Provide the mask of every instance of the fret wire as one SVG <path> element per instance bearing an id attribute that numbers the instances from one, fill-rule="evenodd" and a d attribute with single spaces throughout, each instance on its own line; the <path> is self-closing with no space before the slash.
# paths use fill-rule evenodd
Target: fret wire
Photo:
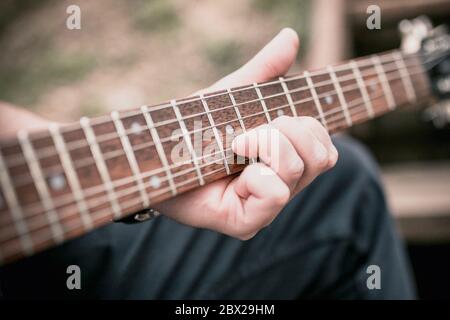
<path id="1" fill-rule="evenodd" d="M 343 94 L 341 86 L 331 65 L 327 65 L 327 70 L 328 70 L 332 80 L 338 96 L 339 102 L 340 100 L 341 107 L 343 110 L 344 115 L 348 126 L 352 126 L 352 120 L 349 114 L 348 109 L 347 103 Z"/>
<path id="2" fill-rule="evenodd" d="M 353 74 L 355 75 L 356 80 L 357 80 L 360 91 L 365 103 L 369 117 L 372 118 L 374 117 L 374 112 L 372 104 L 370 99 L 369 98 L 365 83 L 358 67 L 354 60 L 351 60 L 350 64 L 351 64 L 353 70 Z"/>
<path id="3" fill-rule="evenodd" d="M 374 96 L 373 98 L 375 98 Z"/>
<path id="4" fill-rule="evenodd" d="M 64 239 L 64 233 L 57 214 L 54 208 L 53 202 L 39 164 L 36 157 L 33 147 L 28 138 L 28 133 L 25 131 L 19 131 L 17 136 L 30 172 L 40 199 L 45 211 L 49 223 L 53 238 L 56 243 L 61 243 Z"/>
<path id="5" fill-rule="evenodd" d="M 116 129 L 121 141 L 122 145 L 124 149 L 127 160 L 133 175 L 135 176 L 136 180 L 140 193 L 140 195 L 144 208 L 148 208 L 150 204 L 150 200 L 148 195 L 144 187 L 142 179 L 139 177 L 140 173 L 141 173 L 133 150 L 129 139 L 128 135 L 124 134 L 125 130 L 119 114 L 116 110 L 111 113 L 111 118 L 112 118 Z"/>
<path id="6" fill-rule="evenodd" d="M 370 58 L 366 57 L 362 60 L 356 62 L 361 67 L 366 66 L 370 66 L 372 63 Z M 158 110 L 166 108 L 171 108 L 170 102 L 166 102 L 159 105 L 152 106 L 156 109 L 153 110 Z M 258 87 L 262 87 L 267 86 L 273 84 L 279 84 L 278 79 L 273 81 L 265 82 L 258 85 Z M 383 62 L 387 58 L 391 56 L 391 51 L 389 51 L 378 55 Z M 341 65 L 335 66 L 335 71 L 342 71 L 349 70 L 345 63 Z M 302 79 L 304 79 L 303 75 L 299 73 L 299 75 L 286 79 L 287 82 Z M 311 73 L 312 76 L 323 75 L 327 74 L 327 70 L 319 70 Z M 138 114 L 136 111 L 127 111 L 124 118 L 131 117 Z M 102 123 L 102 121 L 107 122 L 109 119 L 102 119 L 101 120 L 102 116 L 93 119 L 97 121 L 96 124 Z M 252 88 L 252 86 L 247 87 L 234 90 L 232 91 L 236 92 L 240 92 Z M 184 100 L 185 103 L 198 101 L 198 98 L 193 97 L 189 100 Z M 419 54 L 409 54 L 406 58 L 410 59 L 415 58 Z M 210 97 L 214 97 L 222 95 L 222 93 L 213 93 Z M 394 61 L 388 60 L 389 64 Z M 413 62 L 417 63 L 416 61 Z"/>
<path id="7" fill-rule="evenodd" d="M 230 175 L 230 171 L 229 166 L 226 160 L 224 149 L 221 136 L 220 135 L 215 124 L 215 122 L 212 116 L 208 105 L 205 99 L 203 94 L 200 94 L 200 98 L 204 109 L 205 110 L 214 134 L 216 141 L 217 144 L 224 160 L 224 164 L 226 171 L 227 175 Z"/>
<path id="8" fill-rule="evenodd" d="M 243 130 L 244 134 L 246 131 L 246 129 L 242 119 L 241 116 L 238 106 L 237 107 L 235 99 L 231 91 L 231 89 L 227 89 L 227 92 L 231 101 L 233 107 L 236 114 L 242 130 Z"/>
<path id="9" fill-rule="evenodd" d="M 328 130 L 327 124 L 322 107 L 313 83 L 309 72 L 308 71 L 304 71 L 304 73 L 303 73 L 313 99 L 314 103 L 319 115 L 320 120 L 323 126 Z"/>
<path id="10" fill-rule="evenodd" d="M 409 75 L 406 65 L 405 65 L 401 55 L 397 52 L 393 54 L 394 58 L 400 74 L 402 79 L 403 84 L 410 102 L 414 102 L 416 101 L 416 97 L 410 76 Z"/>
<path id="11" fill-rule="evenodd" d="M 344 119 L 341 117 L 339 117 L 335 120 Z M 372 97 L 372 99 L 378 98 L 376 97 Z M 352 101 L 352 103 L 355 102 L 357 101 Z M 354 106 L 356 107 L 359 105 Z M 229 150 L 228 148 L 227 150 Z M 206 165 L 208 165 L 207 163 Z"/>
<path id="12" fill-rule="evenodd" d="M 291 109 L 293 116 L 297 117 L 297 113 L 294 105 L 293 102 L 291 95 L 283 77 L 279 77 L 279 80 L 282 87 L 283 91 L 287 98 L 288 103 Z"/>
<path id="13" fill-rule="evenodd" d="M 260 101 L 260 103 L 263 109 L 268 123 L 272 122 L 265 102 L 264 97 L 263 97 L 261 92 L 259 88 L 258 87 L 257 83 L 253 83 L 253 87 L 256 92 L 258 97 Z"/>
<path id="14" fill-rule="evenodd" d="M 366 57 L 361 61 L 357 61 L 357 64 L 361 67 L 368 66 L 372 65 L 370 58 Z M 166 102 L 158 105 L 153 106 L 154 110 L 158 110 L 171 107 L 170 102 Z M 273 84 L 279 84 L 278 79 L 273 81 L 265 82 L 258 85 L 258 87 L 262 87 L 267 86 Z M 342 71 L 349 70 L 345 63 L 341 65 L 335 66 L 335 71 Z M 317 71 L 311 72 L 311 76 L 323 75 L 327 74 L 327 70 L 319 70 Z M 299 75 L 286 79 L 287 82 L 302 79 L 304 79 L 303 75 L 299 73 Z M 391 55 L 391 51 L 377 55 L 383 60 Z M 124 117 L 127 118 L 136 115 L 136 111 L 128 111 Z M 252 88 L 252 86 L 247 87 L 234 90 L 232 91 L 236 92 L 240 92 Z M 189 100 L 184 100 L 185 103 L 198 101 L 198 98 L 194 97 Z M 410 55 L 412 54 L 406 56 L 409 59 L 415 58 L 418 54 Z M 213 93 L 210 97 L 214 97 L 222 95 L 222 93 Z M 98 123 L 102 123 L 100 117 L 94 119 L 100 122 Z M 389 64 L 394 61 L 388 60 Z M 107 122 L 107 119 L 102 120 Z"/>
<path id="15" fill-rule="evenodd" d="M 134 208 L 135 205 L 139 204 L 139 202 L 136 203 L 136 199 L 132 199 L 124 203 L 124 205 L 127 205 L 126 210 L 129 209 Z M 205 175 L 215 174 L 223 170 L 223 168 L 221 168 L 219 169 L 208 173 Z M 189 180 L 197 180 L 195 179 L 188 179 L 188 180 L 181 182 L 180 185 L 188 184 L 192 181 Z M 168 191 L 169 190 L 158 190 L 158 192 L 162 192 L 163 191 L 164 193 Z M 338 117 L 341 119 L 343 119 L 342 115 Z M 378 97 L 373 97 L 373 99 L 377 98 Z M 102 214 L 104 213 L 100 211 L 101 215 Z M 357 105 L 353 107 L 357 107 L 359 105 Z M 109 213 L 107 212 L 105 211 L 105 213 Z M 361 100 L 361 99 L 362 98 L 358 99 Z M 191 171 L 193 170 L 191 169 L 190 169 Z M 354 102 L 353 100 L 352 102 Z M 44 243 L 44 240 L 43 241 Z"/>
<path id="16" fill-rule="evenodd" d="M 90 124 L 90 120 L 86 117 L 80 118 L 80 123 L 87 140 L 90 145 L 90 149 L 95 162 L 102 181 L 105 187 L 107 195 L 110 201 L 111 206 L 115 219 L 120 219 L 122 216 L 121 208 L 117 200 L 110 176 L 108 170 L 107 166 L 103 157 L 102 152 L 96 140 L 95 134 Z"/>
<path id="17" fill-rule="evenodd" d="M 93 227 L 91 218 L 89 214 L 89 210 L 84 198 L 82 189 L 76 172 L 62 136 L 59 131 L 59 127 L 55 122 L 49 126 L 49 131 L 53 140 L 55 147 L 58 152 L 60 160 L 69 184 L 72 193 L 75 199 L 80 215 L 85 230 L 91 230 Z"/>
<path id="18" fill-rule="evenodd" d="M 13 219 L 15 229 L 20 238 L 21 247 L 25 255 L 30 255 L 34 253 L 34 248 L 32 240 L 28 233 L 28 229 L 27 225 L 25 221 L 23 212 L 18 200 L 16 193 L 12 185 L 11 179 L 5 166 L 1 149 L 0 152 L 0 181 L 3 191 L 4 191 L 5 201 L 7 204 L 10 212 Z"/>
<path id="19" fill-rule="evenodd" d="M 104 142 L 113 139 L 118 138 L 116 133 L 113 134 L 109 133 L 110 134 L 105 134 L 100 137 L 104 139 L 98 139 L 98 142 Z M 162 121 L 156 124 L 155 123 L 155 128 L 178 121 L 175 118 L 175 121 L 171 120 Z M 69 143 L 68 147 L 70 151 L 77 148 L 81 140 L 79 141 L 74 141 L 73 143 Z M 303 87 L 291 90 L 290 93 L 299 92 L 305 90 L 310 90 L 308 86 Z M 333 82 L 329 81 L 324 81 L 317 84 L 316 87 L 324 86 Z M 211 112 L 219 112 L 226 109 L 233 107 L 234 106 L 228 106 L 216 109 Z M 195 114 L 189 116 L 183 117 L 183 120 L 189 119 L 203 114 L 199 113 Z M 249 101 L 237 104 L 235 105 L 237 106 L 252 102 L 260 101 L 260 99 L 255 99 Z M 284 95 L 284 93 L 278 93 L 265 98 L 272 98 Z M 339 80 L 344 81 L 349 80 L 354 78 L 340 77 Z M 39 160 L 47 156 L 46 152 L 41 152 L 45 156 L 39 156 Z M 131 129 L 127 130 L 127 134 L 132 133 Z M 390 70 L 387 71 L 393 71 L 399 69 L 397 68 Z M 310 101 L 310 99 L 305 99 L 304 102 Z M 141 129 L 147 129 L 144 125 Z M 20 161 L 20 157 L 14 160 Z M 122 117 L 122 119 L 126 119 L 128 117 Z M 55 154 L 51 154 L 48 156 L 52 156 Z M 396 63 L 394 61 L 389 63 Z M 72 148 L 72 144 L 75 146 Z M 85 145 L 80 146 L 84 147 Z"/>
<path id="20" fill-rule="evenodd" d="M 394 110 L 396 108 L 395 103 L 395 101 L 388 81 L 384 70 L 382 66 L 378 57 L 378 56 L 373 55 L 371 59 L 372 59 L 373 64 L 380 80 L 381 80 L 381 84 L 385 95 L 385 97 L 388 103 L 388 107 L 390 110 Z"/>
<path id="21" fill-rule="evenodd" d="M 205 184 L 204 179 L 200 170 L 194 148 L 190 139 L 189 133 L 187 129 L 181 114 L 178 106 L 175 100 L 171 100 L 171 104 L 172 106 L 179 123 L 180 128 L 183 133 L 184 139 L 191 155 L 193 164 L 196 170 L 196 171 L 200 185 L 204 185 Z"/>
<path id="22" fill-rule="evenodd" d="M 136 187 L 130 187 L 130 188 L 122 190 L 118 193 L 118 197 L 125 197 L 136 192 Z M 176 178 L 193 172 L 196 168 L 188 168 L 181 171 L 176 172 L 171 176 Z M 155 197 L 165 194 L 163 193 L 169 192 L 170 186 L 167 190 L 162 189 L 150 193 L 151 196 Z M 201 159 L 205 159 L 209 157 L 214 157 L 222 154 L 219 150 L 217 152 L 203 156 Z M 215 163 L 215 161 L 208 162 L 199 165 L 200 170 L 201 169 Z M 94 203 L 94 207 L 104 204 L 100 199 L 99 203 Z M 147 182 L 144 186 L 151 186 L 151 182 Z M 162 179 L 162 183 L 168 180 L 168 177 Z M 141 175 L 144 176 L 149 176 L 148 172 Z M 195 178 L 190 181 L 197 181 L 199 178 Z M 187 161 L 183 164 L 188 164 L 192 161 Z M 181 186 L 180 184 L 176 184 L 177 187 Z M 225 151 L 230 151 L 231 149 L 229 148 Z M 220 169 L 220 170 L 224 170 L 225 167 Z M 219 160 L 223 160 L 223 158 L 219 158 Z M 231 155 L 227 157 L 231 157 Z"/>
<path id="23" fill-rule="evenodd" d="M 123 154 L 123 152 L 119 152 L 115 151 L 114 152 L 110 152 L 106 154 L 110 156 L 109 158 L 113 158 L 115 157 Z M 298 101 L 295 103 L 297 104 L 303 103 L 310 100 L 311 99 L 303 99 Z M 78 166 L 78 168 L 82 168 L 83 167 L 90 164 L 91 163 L 82 163 L 82 166 Z M 141 145 L 144 147 L 152 146 L 152 144 L 147 144 L 149 143 Z M 353 90 L 353 86 L 351 89 L 350 86 L 344 88 L 347 88 L 345 89 Z M 242 117 L 243 119 L 248 118 L 254 115 L 248 115 L 250 116 Z M 199 130 L 195 130 L 190 132 L 188 133 L 195 133 Z M 330 92 L 321 94 L 321 96 L 323 96 L 327 94 L 330 94 L 328 93 Z M 229 122 L 225 122 L 220 124 L 221 125 L 227 124 Z M 133 148 L 134 151 L 138 150 L 135 148 Z M 238 118 L 239 122 L 240 121 L 243 120 Z M 210 128 L 209 126 L 208 128 L 204 128 L 206 129 Z M 181 137 L 182 137 L 182 135 L 178 136 Z M 163 142 L 162 139 L 161 142 Z M 140 148 L 139 145 L 138 148 Z"/>
<path id="24" fill-rule="evenodd" d="M 236 114 L 241 127 L 244 134 L 246 131 L 246 130 L 241 114 L 237 105 L 234 97 L 231 91 L 231 89 L 227 89 L 227 92 L 230 98 L 231 102 Z M 251 158 L 250 159 L 250 163 L 254 164 L 255 163 L 258 161 L 253 157 Z"/>
<path id="25" fill-rule="evenodd" d="M 156 123 L 155 126 L 156 127 L 162 126 L 179 121 L 175 119 L 173 120 L 167 120 Z M 259 99 L 255 99 L 236 104 L 237 106 L 241 106 L 250 103 L 254 102 L 258 102 L 262 99 L 257 98 Z M 187 116 L 185 116 L 181 119 L 185 120 L 200 116 L 205 113 L 198 113 Z M 325 86 L 333 83 L 332 81 L 325 81 L 318 83 L 314 86 L 317 87 Z M 296 92 L 300 92 L 304 90 L 310 90 L 308 86 L 304 86 L 306 87 L 302 87 L 289 91 L 292 93 Z M 211 111 L 211 113 L 215 112 L 219 112 L 228 109 L 234 106 L 226 106 L 224 107 L 216 109 Z M 278 93 L 266 97 L 263 99 L 269 98 L 273 98 L 278 97 L 284 95 L 284 93 Z M 353 79 L 353 77 L 344 77 L 339 78 L 340 81 L 344 81 Z M 112 135 L 111 139 L 117 138 L 117 135 Z M 310 101 L 310 99 L 303 99 L 304 102 Z M 398 69 L 396 68 L 388 71 L 393 71 Z M 251 89 L 254 87 L 249 87 L 246 89 Z M 393 60 L 391 63 L 395 64 Z M 208 96 L 209 99 L 212 96 Z M 155 110 L 161 110 L 160 108 Z M 376 71 L 374 74 L 377 75 Z M 370 75 L 372 74 L 367 74 Z"/>
<path id="26" fill-rule="evenodd" d="M 98 125 L 110 121 L 109 117 L 105 115 L 91 119 L 93 124 Z M 139 114 L 139 112 L 135 110 L 127 110 L 121 119 L 125 119 Z M 158 105 L 152 106 L 155 110 L 159 110 L 167 108 L 171 108 L 170 102 L 166 102 Z M 67 133 L 75 131 L 79 129 L 78 127 L 72 127 L 70 124 L 61 128 L 62 132 Z M 367 65 L 371 65 L 372 63 L 368 57 L 366 57 L 360 61 L 357 61 L 358 66 L 362 67 Z M 392 50 L 378 55 L 383 62 L 388 57 L 392 55 Z M 303 74 L 300 74 L 286 79 L 287 82 L 302 79 L 304 79 Z M 278 79 L 273 81 L 265 82 L 258 85 L 258 87 L 262 87 L 267 86 L 273 84 L 279 84 Z M 341 65 L 335 66 L 335 71 L 342 71 L 349 70 L 345 63 Z M 321 70 L 319 70 L 311 73 L 313 76 L 326 74 L 328 72 Z M 33 138 L 39 139 L 44 133 L 43 131 L 39 131 L 34 133 Z M 415 58 L 419 56 L 418 54 L 410 54 L 406 55 L 406 59 L 411 59 Z M 249 87 L 241 88 L 235 90 L 235 92 L 238 92 L 252 88 L 252 86 Z M 184 100 L 184 102 L 194 102 L 199 100 L 194 97 L 189 100 Z M 214 97 L 222 95 L 224 93 L 213 93 L 210 97 Z M 4 141 L 6 147 L 10 143 L 14 143 L 14 141 Z M 413 63 L 421 67 L 421 64 L 414 60 Z M 392 63 L 393 61 L 387 59 L 387 63 Z"/>
<path id="27" fill-rule="evenodd" d="M 351 101 L 351 107 L 350 107 L 352 110 L 357 107 L 359 108 L 363 108 L 364 109 L 366 107 L 360 107 L 363 102 L 362 98 L 358 98 Z M 329 119 L 329 123 L 330 123 L 336 120 L 340 121 L 345 119 L 346 118 L 341 115 L 337 115 L 333 119 L 333 117 Z M 156 192 L 157 194 L 158 195 L 163 194 L 169 191 L 170 190 L 159 190 L 154 192 L 156 197 Z M 191 168 L 185 170 L 187 173 L 196 170 Z M 192 182 L 188 180 L 183 182 L 179 185 L 184 184 Z M 210 162 L 212 163 L 207 163 L 201 166 L 207 166 L 214 162 Z M 185 174 L 185 172 L 180 172 L 176 174 Z M 372 97 L 372 99 L 375 99 L 380 96 L 375 96 L 377 97 Z M 136 189 L 135 185 L 134 187 L 128 188 L 131 189 Z M 215 171 L 219 171 L 223 170 L 223 168 L 219 168 L 221 169 Z M 356 114 L 357 113 L 362 112 L 357 110 Z M 131 201 L 136 201 L 136 199 L 132 199 Z M 195 179 L 191 179 L 192 181 L 196 180 L 196 177 Z M 130 192 L 130 190 L 124 190 L 126 191 Z M 134 205 L 130 207 L 130 208 L 134 207 Z M 126 194 L 125 195 L 121 195 L 121 196 L 125 196 Z M 209 172 L 207 175 L 210 174 Z M 138 202 L 139 203 L 134 203 L 136 204 L 140 203 Z M 355 112 L 354 113 L 351 114 L 355 114 Z M 231 149 L 226 149 L 229 150 Z"/>
<path id="28" fill-rule="evenodd" d="M 140 200 L 135 199 L 131 199 L 124 202 L 124 210 L 128 210 L 132 209 L 141 202 L 140 201 Z M 97 219 L 100 221 L 104 220 L 104 217 L 109 215 L 109 211 L 104 209 L 97 211 L 96 213 Z M 197 178 L 192 178 L 186 180 L 179 183 L 178 184 L 179 187 L 181 187 L 197 180 Z M 220 168 L 212 171 L 205 174 L 205 176 L 207 176 L 219 173 L 220 171 L 224 170 L 224 168 Z M 45 238 L 41 239 L 37 239 L 36 246 L 40 246 L 38 245 L 43 244 L 48 240 Z M 68 228 L 68 232 L 72 231 L 72 229 L 74 230 L 79 227 L 77 226 L 76 226 L 72 228 Z M 164 191 L 164 193 L 169 192 L 169 190 L 160 190 L 159 189 L 159 193 L 161 193 L 160 191 Z"/>
<path id="29" fill-rule="evenodd" d="M 173 196 L 177 195 L 177 190 L 173 179 L 171 171 L 169 167 L 168 161 L 163 148 L 159 135 L 155 126 L 147 105 L 143 105 L 141 108 L 141 111 L 146 121 L 148 128 L 149 129 L 160 160 L 166 175 Z"/>

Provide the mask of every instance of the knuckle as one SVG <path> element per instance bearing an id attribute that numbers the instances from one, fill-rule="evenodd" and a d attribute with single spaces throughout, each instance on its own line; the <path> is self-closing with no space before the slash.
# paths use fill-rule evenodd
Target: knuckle
<path id="1" fill-rule="evenodd" d="M 323 169 L 327 168 L 329 163 L 329 158 L 328 154 L 324 153 L 326 154 L 321 155 L 316 157 L 316 163 L 318 168 Z"/>
<path id="2" fill-rule="evenodd" d="M 284 115 L 282 115 L 278 117 L 271 122 L 276 125 L 285 124 L 291 120 L 292 118 L 288 116 Z"/>
<path id="3" fill-rule="evenodd" d="M 283 131 L 283 129 L 294 124 L 298 124 L 294 118 L 286 115 L 282 115 L 274 119 L 271 123 L 276 129 Z"/>
<path id="4" fill-rule="evenodd" d="M 302 176 L 302 175 L 304 171 L 304 162 L 299 158 L 290 162 L 287 166 L 287 173 L 291 176 L 298 178 L 298 177 Z"/>
<path id="5" fill-rule="evenodd" d="M 300 117 L 299 119 L 302 124 L 303 125 L 311 129 L 313 129 L 321 127 L 321 123 L 316 119 L 315 118 L 306 116 L 307 117 Z"/>
<path id="6" fill-rule="evenodd" d="M 334 147 L 333 150 L 330 154 L 328 162 L 328 167 L 329 169 L 334 167 L 336 164 L 338 160 L 339 156 L 337 151 Z"/>
<path id="7" fill-rule="evenodd" d="M 311 165 L 321 170 L 322 170 L 326 168 L 329 162 L 329 154 L 325 147 L 319 142 L 317 140 L 313 153 L 313 162 L 315 162 Z"/>

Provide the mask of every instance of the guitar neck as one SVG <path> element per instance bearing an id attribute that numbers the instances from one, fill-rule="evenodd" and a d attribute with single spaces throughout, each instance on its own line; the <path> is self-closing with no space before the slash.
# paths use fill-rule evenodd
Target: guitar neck
<path id="1" fill-rule="evenodd" d="M 114 220 L 119 220 L 133 213 L 192 189 L 241 171 L 246 164 L 241 159 L 237 159 L 231 150 L 231 142 L 236 135 L 266 123 L 282 115 L 315 117 L 331 134 L 391 111 L 402 105 L 415 105 L 431 96 L 428 79 L 419 57 L 392 51 L 387 53 L 359 59 L 312 72 L 305 72 L 268 82 L 249 85 L 125 111 L 93 119 L 82 118 L 80 122 L 60 127 L 51 125 L 48 130 L 34 133 L 21 132 L 14 138 L 0 142 L 0 264 L 16 260 L 80 235 Z"/>

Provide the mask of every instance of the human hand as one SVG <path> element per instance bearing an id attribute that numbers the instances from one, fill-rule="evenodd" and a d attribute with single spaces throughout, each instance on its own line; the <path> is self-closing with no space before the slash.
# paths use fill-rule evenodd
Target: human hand
<path id="1" fill-rule="evenodd" d="M 338 157 L 338 153 L 324 127 L 312 117 L 294 117 L 281 116 L 268 124 L 256 128 L 234 138 L 232 149 L 236 154 L 248 157 L 258 157 L 262 162 L 248 165 L 239 176 L 225 178 L 156 205 L 155 209 L 182 223 L 196 227 L 211 229 L 244 240 L 251 238 L 260 230 L 272 222 L 290 199 L 308 185 L 320 174 L 334 166 Z M 201 92 L 219 90 L 251 83 L 267 81 L 285 74 L 295 60 L 299 44 L 298 35 L 291 29 L 284 29 L 252 59 L 242 67 Z M 273 141 L 277 141 L 277 148 L 267 148 Z"/>

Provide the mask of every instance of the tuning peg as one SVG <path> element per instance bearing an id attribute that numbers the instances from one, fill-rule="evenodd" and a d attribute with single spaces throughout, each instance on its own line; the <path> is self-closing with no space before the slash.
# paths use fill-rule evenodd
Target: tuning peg
<path id="1" fill-rule="evenodd" d="M 401 48 L 403 52 L 408 53 L 415 53 L 420 51 L 422 40 L 429 36 L 433 31 L 433 26 L 430 19 L 426 16 L 420 16 L 416 18 L 409 20 L 405 19 L 400 22 L 398 26 L 399 30 L 402 35 L 402 39 Z"/>
<path id="2" fill-rule="evenodd" d="M 444 128 L 450 124 L 450 100 L 446 99 L 441 101 L 434 105 L 425 109 L 424 114 L 424 120 L 432 123 L 436 129 L 440 129 Z"/>

